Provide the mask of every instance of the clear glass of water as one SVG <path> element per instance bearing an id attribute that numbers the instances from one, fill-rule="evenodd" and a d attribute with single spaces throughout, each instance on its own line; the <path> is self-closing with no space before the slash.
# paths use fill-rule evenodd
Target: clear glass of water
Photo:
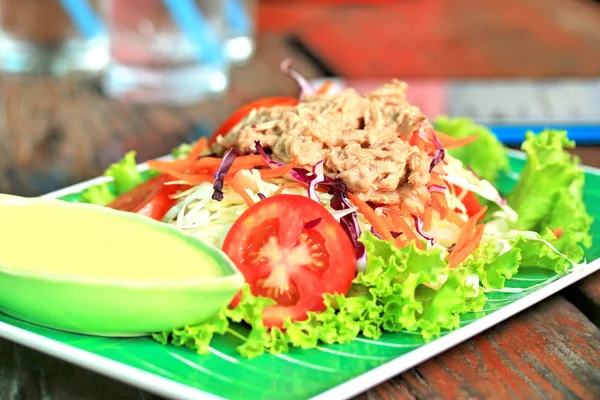
<path id="1" fill-rule="evenodd" d="M 63 75 L 75 72 L 99 73 L 106 67 L 108 60 L 107 41 L 103 25 L 98 15 L 99 0 L 0 0 L 0 70 L 9 73 L 35 73 L 57 75 Z"/>
<path id="2" fill-rule="evenodd" d="M 256 30 L 255 23 L 257 8 L 257 0 L 225 0 L 226 43 L 225 48 L 228 57 L 233 64 L 242 64 L 248 61 L 253 55 L 255 51 L 255 32 Z"/>
<path id="3" fill-rule="evenodd" d="M 103 0 L 103 12 L 109 35 L 111 61 L 103 81 L 104 91 L 111 97 L 131 102 L 182 104 L 195 102 L 224 93 L 229 84 L 229 61 L 225 52 L 225 5 L 224 0 Z"/>

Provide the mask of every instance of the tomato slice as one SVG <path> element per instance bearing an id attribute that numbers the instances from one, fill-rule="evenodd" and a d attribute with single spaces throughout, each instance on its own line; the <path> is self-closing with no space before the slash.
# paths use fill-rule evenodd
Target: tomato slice
<path id="1" fill-rule="evenodd" d="M 323 301 L 323 294 L 330 293 L 345 294 L 350 288 L 356 272 L 355 253 L 351 241 L 341 226 L 323 206 L 305 196 L 283 194 L 270 197 L 260 201 L 244 212 L 233 225 L 223 242 L 223 250 L 234 262 L 249 284 L 252 295 L 273 298 L 278 304 L 266 307 L 263 312 L 263 323 L 268 327 L 282 327 L 287 317 L 295 321 L 306 319 L 309 311 L 322 312 L 326 307 Z M 235 307 L 240 297 L 236 297 L 231 305 Z"/>
<path id="2" fill-rule="evenodd" d="M 471 191 L 467 191 L 467 192 L 464 196 L 461 201 L 465 207 L 468 217 L 472 216 L 476 214 L 481 210 L 482 206 L 475 194 Z M 458 186 L 453 185 L 456 196 L 460 197 L 464 189 Z"/>
<path id="3" fill-rule="evenodd" d="M 167 185 L 164 183 L 175 179 L 167 175 L 160 175 L 146 181 L 127 192 L 119 196 L 107 206 L 114 209 L 141 214 L 157 220 L 161 220 L 172 206 L 178 201 L 170 197 L 174 194 L 182 187 L 179 185 Z"/>
<path id="4" fill-rule="evenodd" d="M 277 96 L 275 97 L 269 97 L 256 100 L 241 107 L 234 112 L 213 134 L 208 145 L 212 145 L 220 135 L 224 135 L 232 129 L 236 125 L 247 115 L 252 111 L 252 109 L 263 107 L 284 106 L 293 106 L 298 104 L 298 98 L 287 96 Z"/>

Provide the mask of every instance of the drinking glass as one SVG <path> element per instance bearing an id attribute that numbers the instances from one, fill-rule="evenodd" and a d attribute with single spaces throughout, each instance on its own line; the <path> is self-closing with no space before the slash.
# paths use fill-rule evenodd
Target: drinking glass
<path id="1" fill-rule="evenodd" d="M 253 55 L 255 51 L 255 23 L 257 7 L 257 0 L 225 0 L 226 26 L 226 39 L 225 50 L 230 61 L 235 64 L 242 64 L 248 61 Z"/>
<path id="2" fill-rule="evenodd" d="M 184 104 L 194 102 L 223 93 L 229 86 L 229 61 L 224 51 L 225 28 L 224 24 L 225 8 L 224 0 L 103 0 L 103 13 L 109 36 L 111 61 L 103 81 L 104 90 L 109 96 L 122 100 L 146 103 L 161 103 Z"/>
<path id="3" fill-rule="evenodd" d="M 63 75 L 74 72 L 98 73 L 106 67 L 108 60 L 107 42 L 103 25 L 97 14 L 98 8 L 98 0 L 0 0 L 0 70 L 9 73 L 37 73 L 57 75 Z"/>

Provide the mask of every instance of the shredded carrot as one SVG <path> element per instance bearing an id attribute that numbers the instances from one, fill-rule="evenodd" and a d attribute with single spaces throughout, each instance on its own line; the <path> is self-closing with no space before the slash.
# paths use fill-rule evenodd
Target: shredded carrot
<path id="1" fill-rule="evenodd" d="M 180 172 L 184 173 L 188 170 L 191 164 L 190 160 L 186 159 L 179 159 L 175 160 L 168 161 L 156 160 L 151 160 L 147 162 L 151 169 L 154 169 L 163 167 Z"/>
<path id="2" fill-rule="evenodd" d="M 249 196 L 245 189 L 246 187 L 242 181 L 243 177 L 237 172 L 233 177 L 229 183 L 232 189 L 244 199 L 248 206 L 251 206 L 255 204 L 254 200 Z"/>
<path id="3" fill-rule="evenodd" d="M 468 242 L 472 238 L 478 219 L 484 214 L 487 209 L 487 206 L 484 206 L 479 212 L 470 217 L 468 221 L 465 224 L 463 230 L 459 236 L 459 237 L 454 248 L 455 251 L 460 251 Z"/>
<path id="4" fill-rule="evenodd" d="M 448 211 L 448 205 L 447 200 L 445 194 L 437 192 L 433 192 L 435 193 L 432 193 L 432 207 L 440 214 L 440 218 L 444 219 L 447 217 Z"/>
<path id="5" fill-rule="evenodd" d="M 327 94 L 333 85 L 333 82 L 331 81 L 326 81 L 317 89 L 316 94 L 319 95 Z"/>
<path id="6" fill-rule="evenodd" d="M 387 230 L 392 231 L 396 231 L 397 229 L 397 225 L 391 217 L 391 216 L 385 213 L 385 212 L 381 215 L 379 215 L 379 216 L 385 224 L 387 228 Z"/>
<path id="7" fill-rule="evenodd" d="M 191 168 L 213 168 L 216 170 L 220 165 L 222 161 L 222 158 L 214 157 L 203 157 L 202 159 L 196 160 L 191 164 Z"/>
<path id="8" fill-rule="evenodd" d="M 196 143 L 186 158 L 191 161 L 195 161 L 207 148 L 208 144 L 208 141 L 206 137 L 201 137 Z"/>
<path id="9" fill-rule="evenodd" d="M 426 152 L 429 153 L 429 148 L 427 142 L 417 134 L 415 134 L 414 138 L 412 141 L 414 146 L 415 146 L 421 150 Z"/>
<path id="10" fill-rule="evenodd" d="M 453 210 L 448 210 L 445 218 L 452 223 L 460 227 L 464 227 L 466 222 Z"/>
<path id="11" fill-rule="evenodd" d="M 409 242 L 413 240 L 417 240 L 416 234 L 411 228 L 406 221 L 399 211 L 396 210 L 391 207 L 386 207 L 390 210 L 384 210 L 389 212 L 389 216 L 390 216 L 394 224 L 394 230 L 403 232 L 404 236 Z"/>
<path id="12" fill-rule="evenodd" d="M 437 185 L 445 187 L 447 187 L 446 183 L 445 183 L 440 175 L 432 171 L 432 172 L 430 175 L 430 179 L 428 183 L 428 185 Z"/>
<path id="13" fill-rule="evenodd" d="M 229 173 L 234 174 L 243 169 L 252 169 L 259 166 L 268 166 L 265 160 L 259 155 L 249 155 L 245 156 L 240 156 L 235 159 L 230 169 Z"/>
<path id="14" fill-rule="evenodd" d="M 561 237 L 563 233 L 563 229 L 562 227 L 558 227 L 552 231 L 553 234 L 557 239 Z"/>
<path id="15" fill-rule="evenodd" d="M 475 221 L 479 221 L 485 214 L 488 208 L 488 206 L 484 206 L 475 214 L 471 216 Z"/>
<path id="16" fill-rule="evenodd" d="M 295 156 L 291 163 L 281 167 L 275 168 L 268 170 L 260 170 L 260 174 L 263 179 L 268 178 L 272 178 L 279 177 L 283 176 L 287 174 L 294 168 L 298 165 L 298 158 L 299 157 Z"/>
<path id="17" fill-rule="evenodd" d="M 399 248 L 403 248 L 407 246 L 405 245 L 408 245 L 408 241 L 406 240 L 405 235 L 401 235 L 394 239 L 394 246 Z"/>
<path id="18" fill-rule="evenodd" d="M 477 226 L 471 238 L 468 241 L 461 249 L 456 249 L 456 245 L 449 258 L 449 267 L 453 268 L 459 264 L 467 258 L 479 245 L 483 235 L 484 229 L 484 223 Z"/>
<path id="19" fill-rule="evenodd" d="M 160 172 L 157 168 L 166 168 L 171 171 L 175 171 L 183 173 L 187 171 L 194 162 L 204 151 L 207 147 L 207 139 L 204 137 L 198 140 L 187 157 L 181 159 L 171 160 L 170 161 L 152 160 L 147 162 L 151 169 L 156 170 Z"/>
<path id="20" fill-rule="evenodd" d="M 415 232 L 411 228 L 403 217 L 400 217 L 398 220 L 399 225 L 401 229 L 401 230 L 409 241 L 416 240 L 417 240 L 417 236 Z"/>
<path id="21" fill-rule="evenodd" d="M 443 147 L 447 149 L 452 148 L 461 147 L 471 143 L 478 139 L 478 136 L 469 136 L 464 138 L 458 139 L 451 136 L 435 130 L 435 134 L 437 138 L 442 144 Z"/>
<path id="22" fill-rule="evenodd" d="M 296 187 L 302 187 L 306 188 L 308 186 L 307 185 L 300 182 L 290 182 L 292 183 L 288 183 L 281 186 L 277 190 L 274 194 L 275 195 L 281 194 L 285 189 Z"/>
<path id="23" fill-rule="evenodd" d="M 350 200 L 366 218 L 368 222 L 372 225 L 374 230 L 385 240 L 392 240 L 393 238 L 390 232 L 387 228 L 386 222 L 379 216 L 375 212 L 368 204 L 361 200 L 352 193 L 347 193 Z"/>
<path id="24" fill-rule="evenodd" d="M 150 159 L 147 163 L 151 169 L 155 170 L 158 172 L 171 176 L 176 179 L 184 181 L 192 185 L 199 184 L 203 182 L 209 182 L 213 180 L 212 174 L 208 173 L 199 173 L 205 171 L 198 171 L 198 173 L 192 174 L 181 172 L 175 169 L 170 168 L 170 166 Z"/>
<path id="25" fill-rule="evenodd" d="M 432 215 L 433 207 L 427 207 L 422 217 L 423 223 L 423 230 L 428 233 L 431 228 L 432 220 Z"/>

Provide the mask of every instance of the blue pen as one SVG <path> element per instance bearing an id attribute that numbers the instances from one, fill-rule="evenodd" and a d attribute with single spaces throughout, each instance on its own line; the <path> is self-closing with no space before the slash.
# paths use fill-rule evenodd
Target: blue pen
<path id="1" fill-rule="evenodd" d="M 235 33 L 241 35 L 250 35 L 251 27 L 251 21 L 245 6 L 241 0 L 226 0 L 225 7 L 226 19 L 228 24 Z"/>
<path id="2" fill-rule="evenodd" d="M 62 6 L 71 19 L 75 27 L 85 39 L 90 39 L 98 36 L 104 33 L 104 27 L 93 8 L 87 0 L 60 0 Z"/>

